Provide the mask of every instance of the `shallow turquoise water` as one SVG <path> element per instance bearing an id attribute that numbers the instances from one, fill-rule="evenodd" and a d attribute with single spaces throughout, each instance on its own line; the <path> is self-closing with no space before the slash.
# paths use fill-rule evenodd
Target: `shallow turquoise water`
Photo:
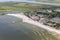
<path id="1" fill-rule="evenodd" d="M 46 30 L 33 25 L 25 23 L 23 23 L 21 19 L 16 17 L 4 15 L 5 16 L 0 16 L 0 40 L 58 40 L 47 31 Z M 14 22 L 15 22 L 15 23 L 14 24 Z"/>

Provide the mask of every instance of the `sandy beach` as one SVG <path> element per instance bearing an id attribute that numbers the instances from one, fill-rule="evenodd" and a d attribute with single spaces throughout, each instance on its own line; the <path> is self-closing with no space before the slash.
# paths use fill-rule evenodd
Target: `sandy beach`
<path id="1" fill-rule="evenodd" d="M 45 25 L 43 25 L 43 24 L 36 21 L 34 21 L 26 16 L 22 13 L 18 13 L 16 14 L 6 14 L 8 15 L 17 17 L 22 19 L 22 21 L 27 23 L 35 25 L 44 29 L 54 32 L 60 34 L 60 30 L 58 30 L 49 26 Z"/>

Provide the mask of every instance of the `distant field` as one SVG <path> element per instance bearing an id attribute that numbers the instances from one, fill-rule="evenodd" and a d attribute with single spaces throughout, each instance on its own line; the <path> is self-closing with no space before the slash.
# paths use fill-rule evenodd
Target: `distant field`
<path id="1" fill-rule="evenodd" d="M 0 5 L 0 12 L 10 11 L 15 10 L 32 10 L 33 9 L 34 10 L 39 9 L 45 7 L 46 8 L 51 7 L 49 6 L 46 7 L 44 4 L 44 6 L 42 5 L 29 3 L 21 2 L 1 2 Z"/>
<path id="2" fill-rule="evenodd" d="M 36 9 L 40 7 L 40 5 L 27 3 L 22 3 L 18 2 L 20 3 L 14 2 L 3 2 L 5 3 L 0 3 L 0 12 L 8 11 L 17 10 L 27 10 Z"/>

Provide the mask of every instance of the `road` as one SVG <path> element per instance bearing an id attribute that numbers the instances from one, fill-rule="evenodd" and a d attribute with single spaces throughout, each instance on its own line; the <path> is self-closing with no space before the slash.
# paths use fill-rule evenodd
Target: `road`
<path id="1" fill-rule="evenodd" d="M 42 2 L 30 1 L 23 1 L 29 3 L 39 4 L 44 5 L 55 6 L 59 7 L 60 5 L 60 4 L 56 3 L 54 3 Z"/>

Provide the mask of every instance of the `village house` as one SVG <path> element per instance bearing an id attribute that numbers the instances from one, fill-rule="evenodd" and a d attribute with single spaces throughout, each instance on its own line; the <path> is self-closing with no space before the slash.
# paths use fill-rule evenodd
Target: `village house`
<path id="1" fill-rule="evenodd" d="M 50 20 L 50 21 L 58 23 L 60 23 L 60 18 L 56 17 L 51 19 Z"/>

